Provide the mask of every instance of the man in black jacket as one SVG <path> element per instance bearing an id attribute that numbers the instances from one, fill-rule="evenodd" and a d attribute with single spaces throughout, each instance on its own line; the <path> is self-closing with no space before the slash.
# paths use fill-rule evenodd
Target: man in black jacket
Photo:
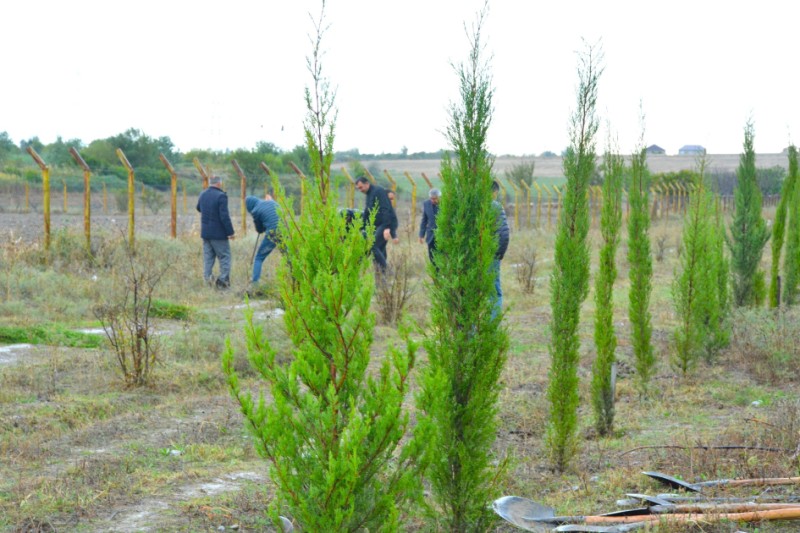
<path id="1" fill-rule="evenodd" d="M 500 270 L 500 264 L 508 248 L 510 237 L 510 232 L 505 212 L 502 205 L 495 199 L 493 199 L 492 204 L 497 213 L 496 224 L 496 232 L 498 239 L 498 247 L 492 267 L 495 273 L 495 283 L 496 297 L 492 314 L 493 319 L 502 311 L 503 295 L 501 287 Z M 499 188 L 499 183 L 493 180 L 492 187 L 493 198 L 496 198 Z"/>
<path id="2" fill-rule="evenodd" d="M 429 260 L 433 263 L 433 253 L 435 249 L 435 231 L 437 226 L 436 219 L 438 214 L 440 197 L 441 195 L 440 190 L 436 188 L 432 188 L 429 192 L 429 198 L 423 202 L 423 211 L 419 234 L 419 242 L 427 244 Z"/>
<path id="3" fill-rule="evenodd" d="M 386 248 L 388 240 L 393 239 L 397 242 L 396 232 L 398 225 L 396 214 L 386 191 L 383 187 L 371 184 L 366 177 L 361 176 L 356 179 L 355 185 L 358 190 L 366 195 L 365 206 L 362 216 L 364 227 L 368 224 L 373 212 L 374 214 L 375 237 L 372 249 L 374 261 L 382 273 L 387 269 Z"/>
<path id="4" fill-rule="evenodd" d="M 196 208 L 201 214 L 201 235 L 203 242 L 204 279 L 210 284 L 213 280 L 212 273 L 215 259 L 219 260 L 220 273 L 216 281 L 216 288 L 228 288 L 230 284 L 231 256 L 229 240 L 233 238 L 234 232 L 228 209 L 228 197 L 222 189 L 222 179 L 218 176 L 212 176 L 209 181 L 209 187 L 199 195 Z"/>

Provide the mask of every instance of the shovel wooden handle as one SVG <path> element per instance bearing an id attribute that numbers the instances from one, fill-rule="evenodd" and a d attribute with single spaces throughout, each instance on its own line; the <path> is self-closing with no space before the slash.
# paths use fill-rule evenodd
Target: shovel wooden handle
<path id="1" fill-rule="evenodd" d="M 738 479 L 720 480 L 695 483 L 693 484 L 700 487 L 708 487 L 721 485 L 730 486 L 763 486 L 800 484 L 800 477 L 787 477 L 785 478 L 765 478 L 743 479 Z"/>
<path id="2" fill-rule="evenodd" d="M 800 519 L 800 506 L 784 509 L 777 509 L 736 513 L 688 513 L 617 517 L 589 516 L 583 517 L 585 524 L 592 524 L 625 523 L 646 521 L 653 522 L 686 522 L 690 521 L 701 522 L 709 522 L 723 520 L 742 522 L 753 522 L 765 520 L 783 520 Z"/>
<path id="3" fill-rule="evenodd" d="M 659 505 L 649 507 L 649 512 L 657 514 L 696 513 L 735 513 L 781 509 L 800 508 L 800 504 L 784 503 L 698 503 L 694 504 Z"/>

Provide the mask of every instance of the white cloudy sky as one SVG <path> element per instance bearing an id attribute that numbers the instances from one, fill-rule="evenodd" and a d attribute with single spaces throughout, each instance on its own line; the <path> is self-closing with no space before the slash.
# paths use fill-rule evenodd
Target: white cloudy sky
<path id="1" fill-rule="evenodd" d="M 58 136 L 87 142 L 137 127 L 152 137 L 169 136 L 178 148 L 252 148 L 261 139 L 287 149 L 303 142 L 304 87 L 310 83 L 305 61 L 310 52 L 311 18 L 319 14 L 319 0 L 241 0 L 180 2 L 172 0 L 40 0 L 36 2 L 3 2 L 0 38 L 3 71 L 0 98 L 0 128 L 16 142 L 38 135 L 45 144 Z M 611 0 L 492 0 L 483 37 L 492 56 L 495 113 L 488 148 L 496 154 L 538 154 L 548 149 L 559 153 L 568 143 L 568 119 L 575 100 L 577 53 L 583 41 L 603 43 L 605 71 L 600 80 L 598 114 L 610 127 L 624 153 L 634 148 L 640 135 L 640 103 L 645 116 L 645 144 L 658 144 L 673 154 L 683 144 L 702 144 L 712 153 L 739 153 L 748 116 L 754 121 L 756 150 L 761 153 L 777 152 L 796 139 L 800 122 L 797 28 L 799 9 L 793 2 L 775 0 L 714 2 L 703 0 L 662 2 Z M 473 21 L 484 0 L 327 0 L 324 71 L 338 91 L 337 150 L 357 148 L 363 153 L 397 152 L 405 145 L 410 152 L 443 149 L 448 103 L 458 97 L 458 83 L 450 63 L 464 60 L 469 49 L 463 26 Z"/>

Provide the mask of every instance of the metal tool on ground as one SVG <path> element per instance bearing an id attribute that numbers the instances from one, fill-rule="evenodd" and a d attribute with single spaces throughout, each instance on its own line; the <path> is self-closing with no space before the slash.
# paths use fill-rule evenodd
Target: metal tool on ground
<path id="1" fill-rule="evenodd" d="M 554 509 L 529 499 L 513 496 L 506 496 L 493 501 L 493 508 L 496 513 L 507 521 L 523 530 L 537 532 L 548 532 L 553 526 L 566 525 L 586 526 L 599 525 L 611 527 L 629 525 L 640 522 L 651 522 L 659 519 L 659 515 L 619 516 L 585 515 L 569 516 L 555 516 Z M 557 529 L 557 531 L 597 531 L 590 529 Z M 599 530 L 612 532 L 629 531 L 630 529 L 612 529 Z"/>
<path id="2" fill-rule="evenodd" d="M 626 496 L 631 499 L 648 503 L 652 505 L 668 505 L 674 503 L 666 499 L 661 498 L 657 496 L 652 496 L 644 494 L 636 493 L 626 493 Z M 616 502 L 619 504 L 621 502 Z M 636 505 L 636 503 L 633 504 Z"/>
<path id="3" fill-rule="evenodd" d="M 503 497 L 493 503 L 494 510 L 503 518 L 524 530 L 540 532 L 545 531 L 545 525 L 554 525 L 575 524 L 608 526 L 646 522 L 662 524 L 694 522 L 716 522 L 722 520 L 738 522 L 754 522 L 768 520 L 800 520 L 800 506 L 783 509 L 772 509 L 735 513 L 727 512 L 656 514 L 637 516 L 603 516 L 595 515 L 573 516 L 554 516 L 554 509 L 524 498 L 514 497 Z"/>
<path id="4" fill-rule="evenodd" d="M 556 527 L 553 531 L 561 533 L 562 532 L 606 533 L 626 533 L 650 525 L 650 522 L 635 522 L 631 523 L 605 526 L 599 525 L 575 524 L 567 524 Z"/>
<path id="5" fill-rule="evenodd" d="M 555 516 L 554 509 L 537 503 L 529 499 L 513 496 L 505 496 L 495 500 L 492 504 L 493 510 L 502 518 L 508 522 L 526 531 L 543 532 L 550 531 L 552 527 L 532 519 L 528 519 L 529 516 L 536 517 L 551 517 Z"/>
<path id="6" fill-rule="evenodd" d="M 745 502 L 731 503 L 697 502 L 693 503 L 658 505 L 654 505 L 646 507 L 640 507 L 622 510 L 603 514 L 598 516 L 638 516 L 652 514 L 683 513 L 735 513 L 766 510 L 795 508 L 800 507 L 797 503 L 765 503 Z"/>
<path id="7" fill-rule="evenodd" d="M 694 483 L 690 483 L 659 472 L 643 472 L 643 474 L 674 488 L 695 492 L 700 492 L 706 488 L 724 486 L 728 487 L 741 486 L 762 486 L 785 485 L 800 484 L 800 477 L 776 478 L 733 479 L 723 479 Z"/>
<path id="8" fill-rule="evenodd" d="M 748 502 L 761 503 L 783 503 L 800 502 L 800 495 L 791 494 L 782 496 L 778 495 L 761 494 L 761 495 L 746 497 L 712 497 L 706 496 L 701 493 L 697 493 L 690 495 L 683 495 L 667 493 L 661 493 L 656 496 L 671 503 L 688 503 L 707 502 L 711 503 L 715 502 L 722 503 L 744 503 Z"/>

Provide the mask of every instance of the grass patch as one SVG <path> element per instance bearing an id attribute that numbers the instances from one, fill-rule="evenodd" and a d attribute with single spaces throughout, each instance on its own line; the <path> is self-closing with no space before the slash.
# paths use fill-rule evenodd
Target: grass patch
<path id="1" fill-rule="evenodd" d="M 74 331 L 59 325 L 42 325 L 25 327 L 17 326 L 0 326 L 0 344 L 19 344 L 23 343 L 70 347 L 75 348 L 100 348 L 104 342 L 104 336 Z"/>
<path id="2" fill-rule="evenodd" d="M 172 302 L 160 299 L 153 299 L 151 302 L 150 313 L 151 317 L 178 320 L 189 320 L 193 314 L 192 308 L 186 305 Z"/>

